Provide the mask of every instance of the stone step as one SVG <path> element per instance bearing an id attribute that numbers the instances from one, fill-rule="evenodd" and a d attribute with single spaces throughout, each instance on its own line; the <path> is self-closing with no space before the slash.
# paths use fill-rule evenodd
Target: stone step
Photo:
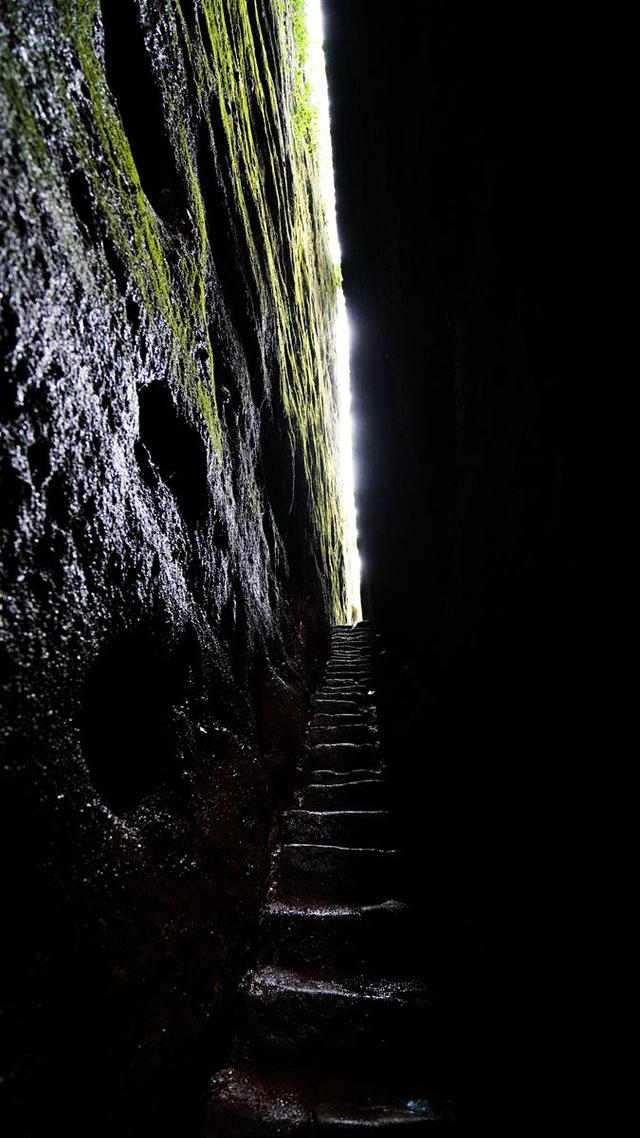
<path id="1" fill-rule="evenodd" d="M 366 635 L 370 637 L 372 634 L 372 627 L 370 621 L 363 620 L 354 625 L 336 625 L 331 628 L 331 636 L 347 636 L 352 637 L 360 635 Z"/>
<path id="2" fill-rule="evenodd" d="M 349 641 L 334 641 L 331 646 L 330 652 L 327 658 L 330 660 L 339 657 L 363 657 L 369 659 L 373 658 L 374 653 L 371 641 L 363 639 L 357 642 Z"/>
<path id="3" fill-rule="evenodd" d="M 346 742 L 318 742 L 308 748 L 305 766 L 310 771 L 317 769 L 329 769 L 337 771 L 347 771 L 365 767 L 372 769 L 382 769 L 382 750 L 376 743 L 352 742 Z"/>
<path id="4" fill-rule="evenodd" d="M 356 686 L 365 687 L 369 685 L 371 680 L 371 675 L 370 671 L 356 675 L 351 670 L 336 674 L 335 671 L 327 673 L 322 677 L 322 687 L 326 687 L 343 684 L 353 684 Z"/>
<path id="5" fill-rule="evenodd" d="M 356 700 L 362 704 L 371 706 L 374 694 L 374 690 L 370 684 L 358 684 L 348 681 L 334 681 L 325 685 L 318 689 L 318 699 L 345 699 Z"/>
<path id="6" fill-rule="evenodd" d="M 339 645 L 333 644 L 327 658 L 328 662 L 337 659 L 365 659 L 369 661 L 373 658 L 374 654 L 370 644 L 348 645 Z"/>
<path id="7" fill-rule="evenodd" d="M 332 638 L 329 645 L 330 654 L 341 651 L 364 651 L 371 652 L 373 649 L 374 642 L 370 636 L 362 636 L 357 638 L 353 637 L 342 637 Z"/>
<path id="8" fill-rule="evenodd" d="M 372 847 L 344 847 L 330 844 L 310 843 L 283 843 L 274 853 L 274 863 L 269 901 L 297 901 L 308 900 L 340 902 L 379 902 L 397 894 L 400 884 L 399 854 L 397 850 Z"/>
<path id="9" fill-rule="evenodd" d="M 323 673 L 322 679 L 329 679 L 334 676 L 359 676 L 368 677 L 374 675 L 374 670 L 371 666 L 371 663 L 365 660 L 329 660 L 328 664 Z"/>
<path id="10" fill-rule="evenodd" d="M 353 705 L 349 705 L 350 710 L 338 712 L 319 710 L 314 713 L 310 721 L 309 726 L 314 728 L 319 727 L 332 727 L 337 728 L 343 726 L 365 726 L 370 727 L 374 721 L 372 712 L 357 708 Z"/>
<path id="11" fill-rule="evenodd" d="M 346 724 L 328 725 L 316 724 L 311 720 L 306 732 L 307 738 L 315 745 L 336 745 L 340 746 L 351 743 L 358 744 L 374 743 L 377 737 L 377 726 L 371 722 L 363 722 Z"/>
<path id="12" fill-rule="evenodd" d="M 372 630 L 371 621 L 367 619 L 363 619 L 354 624 L 336 624 L 331 626 L 331 635 L 351 635 L 364 634 L 371 635 Z"/>
<path id="13" fill-rule="evenodd" d="M 209 1082 L 204 1138 L 281 1138 L 288 1135 L 297 1138 L 312 1138 L 314 1125 L 312 1113 L 305 1101 L 301 1086 L 295 1082 L 285 1080 L 280 1072 L 274 1077 L 251 1069 L 226 1068 L 214 1076 Z"/>
<path id="14" fill-rule="evenodd" d="M 383 809 L 387 805 L 389 792 L 386 782 L 380 777 L 368 779 L 359 778 L 334 784 L 318 783 L 309 783 L 301 794 L 299 800 L 301 808 L 312 810 L 372 809 Z M 350 772 L 355 776 L 357 772 Z"/>
<path id="15" fill-rule="evenodd" d="M 413 1092 L 410 1079 L 402 1089 L 394 1085 L 388 1088 L 378 1079 L 375 1084 L 338 1081 L 319 1077 L 302 1081 L 279 1068 L 258 1072 L 251 1068 L 233 1067 L 217 1073 L 210 1082 L 204 1138 L 274 1138 L 288 1135 L 294 1138 L 315 1138 L 319 1135 L 399 1134 L 425 1127 L 453 1121 L 454 1117 L 450 1104 L 424 1098 Z"/>
<path id="16" fill-rule="evenodd" d="M 372 678 L 371 673 L 359 673 L 346 672 L 341 672 L 325 673 L 322 682 L 322 689 L 336 686 L 339 688 L 349 685 L 353 688 L 363 688 L 367 691 L 372 691 Z"/>
<path id="17" fill-rule="evenodd" d="M 328 679 L 336 677 L 358 677 L 367 678 L 372 675 L 372 669 L 370 665 L 364 662 L 360 663 L 346 661 L 342 662 L 338 661 L 332 661 L 326 666 L 323 679 Z"/>
<path id="18" fill-rule="evenodd" d="M 327 701 L 349 701 L 356 704 L 363 714 L 375 710 L 375 690 L 368 685 L 341 685 L 327 685 L 318 691 L 318 700 L 322 702 Z"/>
<path id="19" fill-rule="evenodd" d="M 351 698 L 337 699 L 322 698 L 317 696 L 312 699 L 312 704 L 318 713 L 335 714 L 348 713 L 346 714 L 366 713 L 364 702 L 360 699 Z"/>
<path id="20" fill-rule="evenodd" d="M 362 633 L 338 634 L 331 637 L 330 642 L 331 647 L 361 645 L 371 646 L 373 643 L 373 639 L 369 632 L 362 631 Z"/>
<path id="21" fill-rule="evenodd" d="M 284 967 L 313 969 L 320 973 L 328 971 L 355 972 L 366 968 L 378 973 L 399 976 L 411 974 L 423 952 L 423 944 L 414 910 L 409 906 L 393 899 L 372 905 L 305 905 L 274 902 L 266 908 L 263 918 L 266 941 L 272 946 L 272 961 Z"/>
<path id="22" fill-rule="evenodd" d="M 360 848 L 366 847 L 391 848 L 393 844 L 390 823 L 391 816 L 389 811 L 309 811 L 301 809 L 286 811 L 283 817 L 285 838 L 288 842 L 299 843 L 333 845 Z"/>
<path id="23" fill-rule="evenodd" d="M 313 771 L 313 784 L 316 785 L 320 783 L 328 785 L 335 785 L 347 782 L 355 783 L 365 781 L 376 780 L 380 780 L 380 771 L 369 768 L 357 768 L 357 769 L 345 771 L 334 771 L 330 769 L 317 769 Z"/>
<path id="24" fill-rule="evenodd" d="M 374 658 L 372 651 L 367 648 L 362 648 L 358 649 L 352 648 L 334 648 L 329 656 L 327 660 L 327 666 L 337 662 L 356 663 L 358 664 L 365 663 L 370 666 Z"/>
<path id="25" fill-rule="evenodd" d="M 361 1133 L 392 1135 L 454 1121 L 451 1107 L 432 1098 L 434 1088 L 446 1086 L 449 1046 L 443 1010 L 417 978 L 433 951 L 414 910 L 403 901 L 404 876 L 401 855 L 393 847 L 392 822 L 374 705 L 372 636 L 365 625 L 335 627 L 322 685 L 313 697 L 304 755 L 297 777 L 310 780 L 297 794 L 297 805 L 282 815 L 283 844 L 274 851 L 267 903 L 262 913 L 260 963 L 243 981 L 233 1058 L 242 1065 L 219 1073 L 213 1080 L 204 1138 L 254 1138 L 289 1135 L 299 1138 L 334 1138 Z"/>
<path id="26" fill-rule="evenodd" d="M 371 637 L 361 637 L 357 638 L 353 637 L 343 637 L 333 638 L 330 643 L 330 652 L 332 656 L 335 652 L 350 651 L 362 651 L 371 652 L 373 644 Z"/>
<path id="27" fill-rule="evenodd" d="M 373 653 L 372 641 L 364 639 L 358 642 L 350 641 L 344 641 L 332 642 L 328 658 L 331 659 L 337 656 L 347 655 L 372 657 Z"/>
<path id="28" fill-rule="evenodd" d="M 321 1104 L 314 1113 L 314 1134 L 341 1137 L 367 1133 L 388 1136 L 410 1133 L 415 1134 L 417 1129 L 428 1129 L 428 1133 L 433 1133 L 433 1125 L 444 1124 L 454 1121 L 453 1111 L 447 1104 L 440 1106 L 427 1100 L 409 1100 L 416 1104 L 413 1110 L 405 1104 L 390 1105 L 378 1104 L 359 1106 Z"/>
<path id="29" fill-rule="evenodd" d="M 328 659 L 334 658 L 337 656 L 363 656 L 371 658 L 373 654 L 373 649 L 370 640 L 362 640 L 357 643 L 345 640 L 332 642 Z"/>
<path id="30" fill-rule="evenodd" d="M 337 656 L 363 656 L 368 658 L 372 658 L 374 654 L 374 648 L 370 638 L 361 638 L 358 640 L 349 640 L 342 638 L 331 642 L 329 654 L 327 658 L 331 659 Z"/>
<path id="31" fill-rule="evenodd" d="M 348 729 L 352 727 L 377 727 L 377 716 L 376 709 L 370 704 L 359 705 L 353 703 L 348 711 L 334 712 L 314 708 L 308 722 L 308 726 L 324 726 L 336 729 L 343 727 Z"/>
<path id="32" fill-rule="evenodd" d="M 372 673 L 369 671 L 340 670 L 342 671 L 326 671 L 323 677 L 322 684 L 323 688 L 329 686 L 336 684 L 346 683 L 356 687 L 364 687 L 368 690 L 371 690 L 372 680 Z"/>
<path id="33" fill-rule="evenodd" d="M 328 663 L 323 673 L 323 679 L 350 677 L 355 677 L 370 679 L 373 675 L 373 669 L 370 663 L 344 660 L 345 661 L 334 661 Z"/>
<path id="34" fill-rule="evenodd" d="M 329 673 L 322 676 L 322 680 L 321 687 L 328 687 L 343 684 L 353 684 L 356 686 L 365 687 L 369 685 L 371 680 L 371 673 L 365 673 L 354 676 L 351 670 L 347 673 L 343 673 L 338 675 Z"/>
<path id="35" fill-rule="evenodd" d="M 325 685 L 319 690 L 318 696 L 319 700 L 355 701 L 361 710 L 367 712 L 375 707 L 374 697 L 375 693 L 374 689 L 367 684 L 359 685 L 344 683 Z"/>
<path id="36" fill-rule="evenodd" d="M 409 979 L 365 979 L 358 977 L 336 980 L 269 965 L 250 973 L 242 992 L 241 1028 L 236 1044 L 236 1058 L 246 1061 L 284 1059 L 330 1063 L 336 1069 L 352 1068 L 357 1071 L 372 1064 L 382 1070 L 392 1054 L 396 1063 L 415 1051 L 417 1038 L 423 1043 L 429 1033 L 429 995 L 423 982 Z"/>
<path id="37" fill-rule="evenodd" d="M 332 659 L 338 656 L 363 656 L 367 658 L 372 658 L 374 653 L 373 646 L 370 639 L 361 638 L 357 641 L 344 639 L 333 641 L 331 644 L 328 659 Z"/>
<path id="38" fill-rule="evenodd" d="M 327 662 L 330 663 L 337 659 L 362 659 L 370 662 L 374 657 L 373 649 L 369 643 L 357 644 L 359 645 L 337 644 L 332 645 L 331 650 L 327 658 Z"/>

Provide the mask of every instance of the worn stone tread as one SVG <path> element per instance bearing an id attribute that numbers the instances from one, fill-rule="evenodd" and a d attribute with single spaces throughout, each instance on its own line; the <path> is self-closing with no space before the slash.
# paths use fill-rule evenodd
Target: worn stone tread
<path id="1" fill-rule="evenodd" d="M 309 897 L 333 899 L 337 901 L 381 901 L 393 894 L 395 881 L 399 873 L 399 854 L 397 850 L 372 847 L 349 847 L 320 843 L 291 843 L 282 843 L 275 855 L 272 887 L 272 895 L 280 898 Z"/>
<path id="2" fill-rule="evenodd" d="M 312 810 L 361 809 L 370 809 L 383 808 L 389 797 L 385 781 L 379 776 L 366 779 L 360 777 L 339 783 L 309 783 L 300 795 L 298 800 L 301 808 Z M 358 772 L 354 770 L 349 772 L 353 777 Z"/>
<path id="3" fill-rule="evenodd" d="M 348 981 L 333 979 L 272 965 L 265 965 L 251 973 L 248 988 L 250 995 L 266 995 L 270 998 L 309 996 L 329 1001 L 370 1001 L 388 1004 L 408 1004 L 426 1007 L 429 1002 L 429 992 L 424 982 L 414 979 L 380 978 L 371 979 L 363 975 L 356 975 Z"/>
<path id="4" fill-rule="evenodd" d="M 313 779 L 315 784 L 322 783 L 329 785 L 345 784 L 345 782 L 356 783 L 360 781 L 368 781 L 372 780 L 380 781 L 380 770 L 371 768 L 356 768 L 352 770 L 344 771 L 336 771 L 329 768 L 317 768 L 313 770 Z"/>
<path id="5" fill-rule="evenodd" d="M 343 742 L 337 741 L 329 741 L 317 742 L 308 748 L 310 768 L 312 771 L 315 765 L 324 769 L 329 767 L 338 770 L 346 770 L 380 763 L 382 759 L 382 751 L 378 742 L 371 741 L 367 742 L 347 740 Z"/>
<path id="6" fill-rule="evenodd" d="M 391 845 L 390 812 L 384 810 L 312 811 L 301 809 L 294 809 L 285 813 L 283 817 L 285 833 L 290 841 L 335 844 L 348 847 L 380 845 L 384 848 Z"/>
<path id="7" fill-rule="evenodd" d="M 345 727 L 357 726 L 358 727 L 364 726 L 369 727 L 374 721 L 372 715 L 365 710 L 357 709 L 358 710 L 341 711 L 321 710 L 315 713 L 310 721 L 310 726 L 315 727 L 332 727 L 337 729 Z"/>
<path id="8" fill-rule="evenodd" d="M 442 1073 L 438 1002 L 432 1003 L 428 988 L 418 977 L 429 951 L 417 913 L 403 898 L 402 858 L 395 846 L 383 752 L 378 734 L 370 630 L 361 624 L 357 633 L 340 626 L 332 634 L 332 652 L 321 683 L 313 698 L 294 804 L 281 816 L 281 844 L 274 849 L 269 890 L 261 921 L 261 953 L 243 982 L 233 1056 L 238 1066 L 220 1074 L 213 1086 L 207 1119 L 207 1138 L 252 1138 L 281 1134 L 312 1138 L 365 1134 L 396 1135 L 449 1123 L 454 1118 L 450 1106 L 431 1097 Z"/>
<path id="9" fill-rule="evenodd" d="M 427 1033 L 430 993 L 421 981 L 405 978 L 372 978 L 364 974 L 336 978 L 268 965 L 251 972 L 244 991 L 243 1010 L 244 1030 L 239 1031 L 237 1053 L 242 1059 L 296 1055 L 317 1056 L 340 1068 L 342 1057 L 358 1066 L 369 1061 L 376 1062 L 393 1047 L 409 1051 L 416 1032 Z"/>
<path id="10" fill-rule="evenodd" d="M 340 904 L 324 902 L 290 903 L 274 902 L 267 907 L 263 917 L 272 946 L 274 963 L 291 967 L 311 967 L 324 971 L 348 972 L 356 969 L 371 968 L 396 976 L 409 974 L 421 947 L 420 937 L 416 937 L 414 910 L 405 903 L 390 899 L 374 904 Z"/>
<path id="11" fill-rule="evenodd" d="M 375 746 L 378 739 L 377 727 L 374 723 L 365 721 L 360 723 L 351 723 L 347 725 L 319 724 L 311 723 L 307 730 L 307 737 L 312 746 L 336 746 L 342 749 L 349 744 L 366 746 L 371 745 Z"/>
<path id="12" fill-rule="evenodd" d="M 405 1133 L 409 1127 L 413 1133 L 418 1128 L 425 1129 L 428 1125 L 432 1133 L 433 1124 L 449 1122 L 453 1120 L 451 1112 L 434 1104 L 431 1114 L 427 1116 L 408 1109 L 406 1105 L 375 1104 L 366 1106 L 352 1106 L 321 1104 L 313 1114 L 317 1134 L 338 1135 L 350 1135 L 358 1133 L 371 1133 L 389 1135 Z"/>
<path id="13" fill-rule="evenodd" d="M 366 704 L 362 700 L 350 698 L 348 699 L 321 699 L 316 696 L 313 700 L 313 704 L 318 714 L 324 713 L 331 714 L 350 713 L 367 714 L 367 709 Z"/>
<path id="14" fill-rule="evenodd" d="M 400 1088 L 365 1084 L 293 1079 L 279 1069 L 261 1072 L 236 1067 L 223 1070 L 211 1081 L 207 1114 L 206 1138 L 253 1138 L 257 1136 L 294 1135 L 298 1138 L 314 1138 L 318 1135 L 332 1135 L 365 1133 L 397 1134 L 436 1123 L 453 1120 L 450 1106 L 433 1101 L 432 1118 L 410 1111 L 406 1102 L 426 1099 L 413 1091 L 410 1082 L 401 1094 Z"/>

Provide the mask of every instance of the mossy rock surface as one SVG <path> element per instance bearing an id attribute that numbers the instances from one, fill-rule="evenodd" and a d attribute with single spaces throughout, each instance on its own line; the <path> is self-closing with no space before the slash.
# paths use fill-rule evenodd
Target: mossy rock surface
<path id="1" fill-rule="evenodd" d="M 64 1068 L 106 1102 L 100 1087 L 111 1086 L 105 1120 L 144 1102 L 159 1119 L 176 1087 L 197 1078 L 205 1034 L 223 1044 L 227 1002 L 251 941 L 265 874 L 270 819 L 291 785 L 307 696 L 321 662 L 330 623 L 345 617 L 342 529 L 335 474 L 336 410 L 333 369 L 336 274 L 327 248 L 300 52 L 299 4 L 280 0 L 2 0 L 0 24 L 0 306 L 0 416 L 2 640 L 0 668 L 8 821 L 17 822 L 20 875 L 9 904 L 15 955 L 5 998 L 16 1058 L 3 1085 L 22 1107 L 26 1134 L 31 1112 L 65 1102 Z"/>

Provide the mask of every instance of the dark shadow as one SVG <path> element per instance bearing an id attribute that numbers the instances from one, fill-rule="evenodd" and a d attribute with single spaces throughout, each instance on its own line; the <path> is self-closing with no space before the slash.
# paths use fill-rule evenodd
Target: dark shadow
<path id="1" fill-rule="evenodd" d="M 178 761 L 176 728 L 174 710 L 184 699 L 189 663 L 182 651 L 173 652 L 149 629 L 139 628 L 121 635 L 103 650 L 89 674 L 83 693 L 80 714 L 80 728 L 83 752 L 93 784 L 114 813 L 123 813 L 133 808 L 175 769 Z"/>
<path id="2" fill-rule="evenodd" d="M 98 229 L 94 209 L 94 198 L 85 172 L 78 168 L 71 172 L 68 179 L 69 194 L 75 212 L 86 233 L 94 243 L 98 240 Z"/>
<path id="3" fill-rule="evenodd" d="M 301 445 L 295 449 L 286 430 L 274 421 L 269 412 L 264 412 L 261 424 L 261 472 L 265 493 L 272 510 L 274 521 L 286 548 L 292 583 L 299 584 L 304 580 L 308 565 L 309 499 Z"/>
<path id="4" fill-rule="evenodd" d="M 104 28 L 105 62 L 107 81 L 118 106 L 144 192 L 155 211 L 168 225 L 175 225 L 182 220 L 184 213 L 184 188 L 176 165 L 175 156 L 165 128 L 166 117 L 160 92 L 154 79 L 145 42 L 133 0 L 100 0 Z"/>
<path id="5" fill-rule="evenodd" d="M 50 445 L 47 439 L 41 437 L 34 442 L 28 449 L 28 458 L 29 466 L 33 482 L 36 487 L 40 488 L 51 472 L 50 449 Z"/>
<path id="6" fill-rule="evenodd" d="M 198 131 L 197 148 L 198 177 L 204 206 L 210 247 L 216 269 L 233 322 L 241 336 L 247 352 L 251 352 L 256 333 L 257 322 L 254 313 L 255 302 L 250 290 L 249 275 L 242 262 L 237 235 L 232 219 L 234 210 L 233 205 L 227 198 L 223 182 L 217 168 L 211 130 L 215 132 L 216 137 L 225 138 L 216 99 L 210 102 L 208 119 L 201 121 Z"/>
<path id="7" fill-rule="evenodd" d="M 140 439 L 163 480 L 176 497 L 179 507 L 185 518 L 190 524 L 194 524 L 204 516 L 209 498 L 207 453 L 206 445 L 199 431 L 178 410 L 173 401 L 169 388 L 163 383 L 153 383 L 139 391 L 140 419 Z M 146 458 L 138 447 L 137 453 L 144 473 L 146 465 L 141 459 Z"/>
<path id="8" fill-rule="evenodd" d="M 17 314 L 6 296 L 1 296 L 0 301 L 0 415 L 4 418 L 8 418 L 15 412 L 15 399 L 17 383 L 20 377 L 16 375 L 16 366 L 12 357 L 16 346 L 19 323 Z M 25 368 L 23 363 L 21 370 L 21 376 L 25 375 Z"/>

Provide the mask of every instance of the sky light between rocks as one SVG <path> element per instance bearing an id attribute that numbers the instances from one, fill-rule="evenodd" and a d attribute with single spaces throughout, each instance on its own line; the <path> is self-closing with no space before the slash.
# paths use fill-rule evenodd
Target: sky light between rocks
<path id="1" fill-rule="evenodd" d="M 350 331 L 344 291 L 339 286 L 337 300 L 336 323 L 336 372 L 339 406 L 339 471 L 345 534 L 345 554 L 348 608 L 352 622 L 361 619 L 361 566 L 357 543 L 353 446 L 353 430 L 350 373 Z M 305 0 L 308 41 L 306 73 L 316 117 L 318 159 L 331 256 L 336 267 L 341 265 L 341 251 L 338 232 L 334 172 L 331 139 L 329 98 L 324 51 L 323 17 L 321 0 Z"/>

